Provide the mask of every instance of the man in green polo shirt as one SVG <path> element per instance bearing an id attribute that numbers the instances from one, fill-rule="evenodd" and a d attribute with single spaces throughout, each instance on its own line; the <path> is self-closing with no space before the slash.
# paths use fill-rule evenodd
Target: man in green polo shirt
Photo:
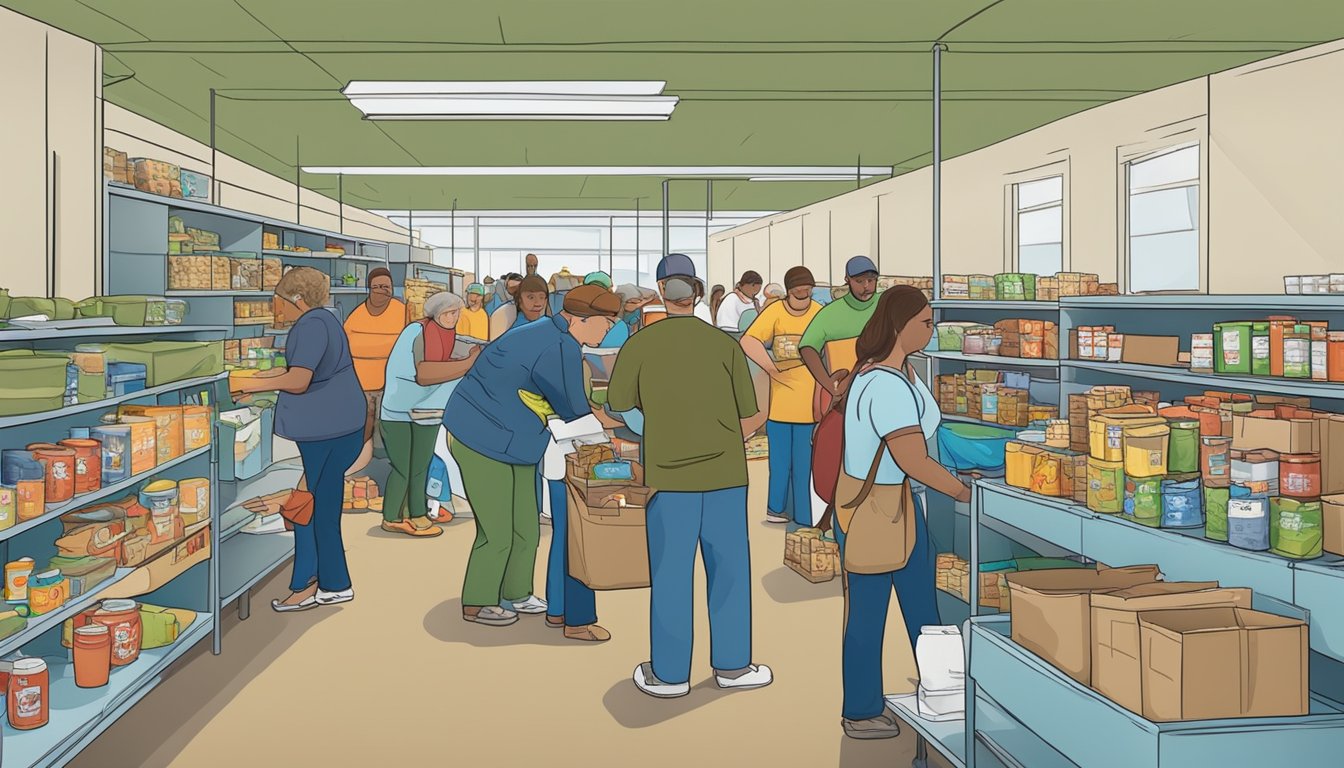
<path id="1" fill-rule="evenodd" d="M 820 393 L 814 404 L 817 418 L 829 410 L 831 399 L 844 393 L 857 362 L 855 348 L 857 339 L 877 306 L 877 268 L 869 257 L 858 255 L 847 261 L 845 275 L 849 291 L 843 298 L 824 307 L 810 322 L 799 343 L 800 355 L 818 385 Z"/>
<path id="2" fill-rule="evenodd" d="M 631 336 L 620 351 L 608 386 L 608 407 L 617 412 L 639 409 L 644 414 L 643 451 L 646 484 L 657 491 L 645 511 L 651 583 L 651 660 L 637 667 L 632 678 L 641 692 L 663 699 L 689 694 L 692 652 L 694 567 L 698 548 L 703 554 L 708 584 L 712 663 L 719 688 L 760 688 L 773 681 L 770 667 L 752 664 L 751 578 L 747 518 L 747 468 L 741 422 L 759 411 L 745 355 L 734 338 L 693 315 L 700 290 L 692 261 L 683 254 L 669 254 L 656 268 L 667 316 Z"/>

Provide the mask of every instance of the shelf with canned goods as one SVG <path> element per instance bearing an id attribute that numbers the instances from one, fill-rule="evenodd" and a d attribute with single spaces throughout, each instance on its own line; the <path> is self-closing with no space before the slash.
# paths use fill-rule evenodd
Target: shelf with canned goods
<path id="1" fill-rule="evenodd" d="M 122 492 L 130 491 L 150 479 L 166 471 L 195 460 L 210 457 L 212 448 L 208 445 L 188 452 L 172 460 L 159 464 L 152 469 L 103 486 L 92 492 L 75 496 L 66 502 L 46 505 L 46 511 L 40 516 L 33 519 L 15 523 L 12 527 L 0 531 L 0 541 L 9 540 L 56 519 L 64 514 L 95 503 Z"/>
<path id="2" fill-rule="evenodd" d="M 1176 384 L 1194 388 L 1233 389 L 1233 390 L 1337 400 L 1344 400 L 1344 385 L 1307 379 L 1225 375 L 1220 374 L 1191 372 L 1188 368 L 1113 362 L 1106 362 L 1082 360 L 1063 360 L 1060 366 L 1065 369 L 1093 371 L 1117 378 L 1135 378 Z"/>
<path id="3" fill-rule="evenodd" d="M 217 616 L 212 612 L 197 612 L 194 620 L 171 644 L 158 648 L 142 650 L 136 663 L 112 670 L 104 687 L 82 688 L 75 684 L 73 663 L 66 660 L 48 659 L 48 694 L 51 699 L 49 722 L 41 728 L 23 731 L 4 726 L 4 763 L 6 767 L 37 768 L 63 765 L 88 746 L 159 684 L 168 668 L 209 635 Z"/>
<path id="4" fill-rule="evenodd" d="M 919 353 L 932 359 L 964 363 L 968 365 L 987 365 L 1009 367 L 1054 368 L 1060 367 L 1060 361 L 1056 359 L 1049 359 L 1027 358 L 993 355 L 966 354 L 962 352 L 933 350 L 925 350 Z"/>
<path id="5" fill-rule="evenodd" d="M 98 411 L 141 400 L 191 389 L 205 388 L 226 378 L 227 372 L 208 376 L 192 378 L 128 393 L 117 397 L 79 403 L 52 410 L 11 416 L 0 417 L 0 430 L 44 422 L 59 418 Z"/>

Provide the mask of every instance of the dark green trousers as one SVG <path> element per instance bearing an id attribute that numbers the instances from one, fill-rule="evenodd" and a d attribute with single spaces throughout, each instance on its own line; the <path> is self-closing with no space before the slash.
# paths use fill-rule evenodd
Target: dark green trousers
<path id="1" fill-rule="evenodd" d="M 408 422 L 382 420 L 381 424 L 384 443 L 392 469 L 384 493 L 383 514 L 386 522 L 395 522 L 409 518 L 425 517 L 428 513 L 426 492 L 429 466 L 435 450 L 439 427 L 435 425 L 424 425 Z"/>

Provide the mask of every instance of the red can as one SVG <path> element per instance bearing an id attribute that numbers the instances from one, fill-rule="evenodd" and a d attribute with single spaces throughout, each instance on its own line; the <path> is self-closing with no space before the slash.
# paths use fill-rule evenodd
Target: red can
<path id="1" fill-rule="evenodd" d="M 34 459 L 41 462 L 45 469 L 45 500 L 47 504 L 69 501 L 75 494 L 75 451 L 70 448 L 48 443 L 35 443 L 27 446 L 27 450 L 31 451 Z"/>
<path id="2" fill-rule="evenodd" d="M 1321 494 L 1321 457 L 1319 453 L 1302 453 L 1300 454 L 1281 454 L 1279 464 L 1279 473 L 1280 495 L 1288 497 L 1311 499 L 1318 498 Z"/>
<path id="3" fill-rule="evenodd" d="M 102 479 L 101 442 L 93 439 L 76 439 L 62 440 L 59 445 L 74 450 L 74 476 L 75 494 L 80 495 L 96 491 L 101 488 Z"/>

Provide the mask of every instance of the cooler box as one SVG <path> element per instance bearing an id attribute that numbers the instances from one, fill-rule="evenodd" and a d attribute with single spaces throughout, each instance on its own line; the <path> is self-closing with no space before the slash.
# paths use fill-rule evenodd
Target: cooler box
<path id="1" fill-rule="evenodd" d="M 146 387 L 155 387 L 183 380 L 221 374 L 224 369 L 223 341 L 209 342 L 151 342 L 136 344 L 107 344 L 108 357 L 118 362 L 129 363 L 140 363 L 146 365 Z"/>
<path id="2" fill-rule="evenodd" d="M 38 353 L 31 350 L 16 349 L 0 351 L 0 416 L 12 416 L 60 409 L 63 405 L 68 380 L 67 375 L 69 359 L 66 355 L 54 353 Z"/>
<path id="3" fill-rule="evenodd" d="M 105 296 L 87 299 L 75 306 L 79 316 L 84 318 L 99 317 L 112 318 L 115 324 L 121 326 L 150 326 L 179 325 L 183 322 L 188 308 L 185 301 L 152 296 Z"/>

